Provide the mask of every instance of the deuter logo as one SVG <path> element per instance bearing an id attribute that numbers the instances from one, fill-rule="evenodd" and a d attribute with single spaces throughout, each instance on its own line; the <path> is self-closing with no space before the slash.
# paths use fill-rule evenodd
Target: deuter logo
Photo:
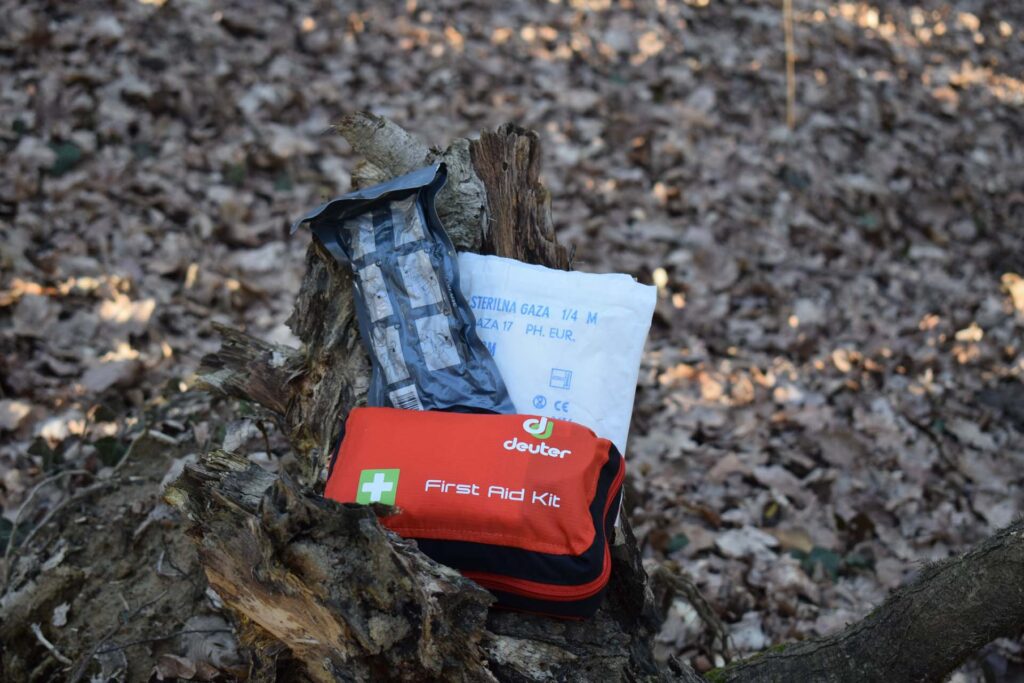
<path id="1" fill-rule="evenodd" d="M 550 447 L 545 443 L 533 444 L 519 440 L 517 436 L 503 442 L 503 448 L 507 450 L 544 455 L 548 457 L 563 458 L 573 452 L 568 449 L 561 449 Z M 545 417 L 525 419 L 522 426 L 525 432 L 540 440 L 548 439 L 552 435 L 554 423 Z"/>
<path id="2" fill-rule="evenodd" d="M 537 418 L 532 418 L 528 419 L 523 422 L 523 430 L 540 440 L 544 440 L 550 437 L 553 431 L 553 422 L 549 421 L 547 417 L 541 417 Z"/>

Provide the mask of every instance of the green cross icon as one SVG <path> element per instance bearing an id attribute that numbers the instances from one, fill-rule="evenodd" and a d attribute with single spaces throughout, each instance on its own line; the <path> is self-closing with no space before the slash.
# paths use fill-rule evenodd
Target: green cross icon
<path id="1" fill-rule="evenodd" d="M 356 502 L 361 504 L 380 503 L 388 505 L 395 504 L 400 469 L 361 470 L 356 496 Z"/>

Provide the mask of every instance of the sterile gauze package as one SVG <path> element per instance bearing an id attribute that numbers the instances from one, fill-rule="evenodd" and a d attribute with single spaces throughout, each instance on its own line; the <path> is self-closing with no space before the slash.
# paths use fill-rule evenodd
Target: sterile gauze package
<path id="1" fill-rule="evenodd" d="M 576 422 L 592 429 L 598 436 L 611 440 L 622 454 L 625 450 L 642 353 L 656 301 L 656 287 L 640 284 L 627 274 L 598 274 L 557 270 L 500 257 L 459 253 L 460 286 L 476 318 L 477 333 L 492 354 L 518 412 L 539 415 Z"/>
<path id="2" fill-rule="evenodd" d="M 457 256 L 434 208 L 434 198 L 447 179 L 445 164 L 436 164 L 372 187 L 362 189 L 330 201 L 307 214 L 293 228 L 308 222 L 313 232 L 337 260 L 352 267 L 359 332 L 373 362 L 368 405 L 408 409 L 511 413 L 513 405 L 498 370 L 475 331 L 472 314 L 460 291 Z"/>

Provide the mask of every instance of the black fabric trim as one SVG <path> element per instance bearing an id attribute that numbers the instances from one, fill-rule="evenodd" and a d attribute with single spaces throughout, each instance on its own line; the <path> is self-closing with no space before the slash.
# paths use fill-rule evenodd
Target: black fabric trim
<path id="1" fill-rule="evenodd" d="M 551 617 L 577 619 L 591 618 L 600 607 L 607 591 L 608 583 L 605 583 L 598 592 L 591 596 L 575 600 L 547 600 L 529 597 L 483 586 L 497 598 L 494 608 L 529 612 Z M 604 525 L 606 537 L 611 537 L 622 496 L 622 488 L 620 484 L 608 509 Z"/>
<path id="2" fill-rule="evenodd" d="M 436 561 L 463 571 L 485 572 L 520 579 L 562 586 L 581 585 L 597 579 L 603 570 L 605 549 L 611 534 L 609 522 L 613 523 L 619 507 L 614 503 L 608 505 L 609 496 L 618 497 L 619 492 L 609 490 L 619 471 L 622 457 L 615 447 L 610 445 L 608 460 L 599 473 L 598 485 L 590 509 L 590 516 L 595 529 L 594 542 L 581 554 L 576 556 L 560 554 L 545 553 L 506 546 L 460 541 L 415 538 L 421 551 Z M 608 508 L 607 519 L 605 513 L 606 504 Z"/>
<path id="3" fill-rule="evenodd" d="M 590 597 L 574 601 L 554 601 L 529 598 L 513 593 L 488 589 L 498 600 L 494 607 L 519 611 L 524 611 L 548 616 L 579 619 L 592 617 L 598 610 L 604 598 L 607 589 L 607 585 L 597 593 Z"/>

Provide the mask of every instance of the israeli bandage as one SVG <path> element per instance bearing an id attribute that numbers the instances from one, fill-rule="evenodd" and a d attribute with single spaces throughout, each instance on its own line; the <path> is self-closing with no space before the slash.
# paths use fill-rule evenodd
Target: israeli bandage
<path id="1" fill-rule="evenodd" d="M 469 412 L 515 412 L 500 373 L 476 334 L 471 313 L 460 289 L 456 254 L 434 209 L 434 198 L 446 180 L 445 164 L 436 164 L 387 182 L 345 195 L 312 211 L 295 224 L 309 223 L 316 236 L 337 260 L 350 265 L 354 277 L 355 303 L 361 336 L 373 363 L 367 401 L 370 406 L 389 406 L 418 410 L 445 409 Z"/>

